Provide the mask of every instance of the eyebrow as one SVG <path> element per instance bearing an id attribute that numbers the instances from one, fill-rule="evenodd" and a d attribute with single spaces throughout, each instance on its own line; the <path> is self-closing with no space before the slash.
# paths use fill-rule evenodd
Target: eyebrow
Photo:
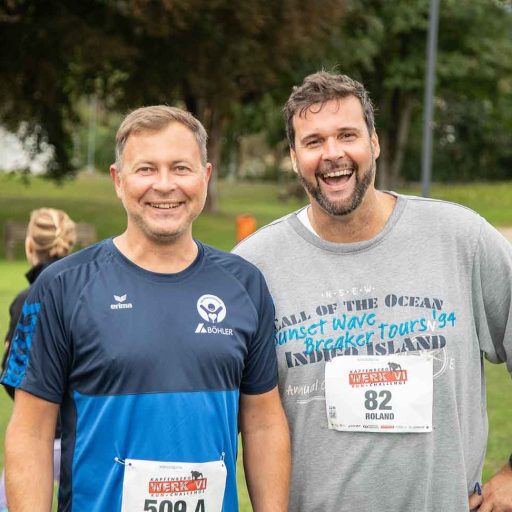
<path id="1" fill-rule="evenodd" d="M 155 161 L 151 160 L 140 159 L 142 160 L 137 160 L 134 162 L 132 167 L 136 167 L 142 165 L 152 166 L 156 166 L 159 164 Z M 170 162 L 171 167 L 173 167 L 180 164 L 192 165 L 192 162 L 191 162 L 186 159 L 177 159 Z"/>
<path id="2" fill-rule="evenodd" d="M 313 132 L 313 133 L 307 135 L 301 139 L 300 138 L 300 143 L 302 144 L 307 143 L 310 139 L 321 138 L 325 138 L 322 134 L 317 132 Z M 355 132 L 359 135 L 361 133 L 361 129 L 357 127 L 353 126 L 346 126 L 348 127 L 343 127 L 338 129 L 335 134 L 338 134 L 351 131 Z"/>

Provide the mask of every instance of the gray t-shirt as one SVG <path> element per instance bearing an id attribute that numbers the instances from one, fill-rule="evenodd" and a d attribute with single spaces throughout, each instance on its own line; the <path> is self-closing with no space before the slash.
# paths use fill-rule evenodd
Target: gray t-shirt
<path id="1" fill-rule="evenodd" d="M 292 484 L 289 510 L 293 512 L 397 511 L 408 512 L 468 512 L 468 496 L 480 479 L 487 441 L 487 420 L 483 356 L 495 363 L 506 362 L 512 372 L 512 246 L 482 218 L 467 208 L 451 203 L 399 195 L 393 212 L 383 230 L 373 240 L 347 244 L 329 243 L 312 234 L 297 218 L 297 211 L 272 223 L 239 244 L 233 251 L 255 264 L 265 276 L 276 306 L 276 346 L 280 373 L 279 386 L 292 434 Z M 360 355 L 412 354 L 427 350 L 433 355 L 433 432 L 421 433 L 342 432 L 328 428 L 325 398 L 325 363 L 333 358 Z M 372 313 L 372 326 L 363 322 Z"/>

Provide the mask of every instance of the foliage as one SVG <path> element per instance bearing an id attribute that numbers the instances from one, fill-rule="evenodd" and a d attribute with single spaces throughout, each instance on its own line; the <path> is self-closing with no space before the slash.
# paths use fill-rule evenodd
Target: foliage
<path id="1" fill-rule="evenodd" d="M 71 133 L 76 119 L 75 103 L 80 96 L 94 91 L 100 82 L 106 90 L 111 88 L 114 77 L 110 72 L 115 63 L 129 58 L 126 48 L 109 29 L 114 21 L 105 2 L 62 2 L 55 0 L 42 0 L 35 2 L 23 0 L 4 0 L 0 5 L 0 47 L 5 58 L 0 59 L 0 94 L 2 101 L 0 108 L 0 122 L 15 132 L 22 121 L 27 125 L 26 137 L 35 136 L 38 141 L 46 141 L 53 145 L 55 158 L 49 170 L 53 177 L 60 178 L 74 171 L 71 162 Z"/>
<path id="2" fill-rule="evenodd" d="M 56 151 L 50 173 L 60 179 L 84 162 L 73 153 L 73 138 L 83 130 L 82 97 L 95 94 L 105 110 L 121 112 L 145 104 L 180 103 L 200 117 L 210 134 L 209 152 L 215 168 L 221 169 L 221 156 L 228 164 L 230 175 L 236 174 L 240 136 L 260 130 L 264 131 L 277 166 L 286 152 L 280 109 L 294 84 L 300 83 L 304 75 L 323 68 L 342 71 L 362 81 L 371 93 L 377 108 L 377 124 L 382 149 L 379 165 L 382 186 L 392 186 L 402 178 L 418 179 L 421 147 L 423 92 L 429 0 L 324 0 L 254 0 L 250 2 L 232 2 L 228 0 L 91 0 L 63 2 L 56 0 L 0 0 L 0 45 L 7 58 L 0 61 L 0 122 L 15 131 L 25 121 L 27 137 L 51 143 Z M 437 179 L 464 179 L 476 176 L 497 179 L 511 177 L 511 150 L 507 138 L 512 122 L 512 14 L 507 2 L 484 0 L 443 0 L 440 5 L 434 166 Z M 100 125 L 101 169 L 108 165 L 113 125 Z"/>
<path id="3" fill-rule="evenodd" d="M 435 179 L 463 179 L 469 177 L 503 178 L 512 176 L 510 169 L 510 145 L 504 140 L 512 122 L 512 13 L 499 3 L 486 0 L 444 0 L 440 5 L 439 33 L 437 67 L 435 155 L 434 153 Z M 405 151 L 409 147 L 406 178 L 418 180 L 421 148 L 423 95 L 428 21 L 428 0 L 385 2 L 378 0 L 363 0 L 347 2 L 347 14 L 342 22 L 340 36 L 334 39 L 329 59 L 332 64 L 338 63 L 341 71 L 361 80 L 371 93 L 377 108 L 377 125 L 382 149 L 379 163 L 382 187 L 394 187 L 400 178 Z M 446 132 L 452 130 L 453 142 L 446 144 Z M 482 172 L 482 160 L 487 163 Z"/>
<path id="4" fill-rule="evenodd" d="M 107 103 L 123 110 L 143 105 L 181 101 L 202 120 L 210 136 L 209 147 L 210 159 L 216 168 L 219 163 L 224 128 L 233 115 L 235 105 L 257 100 L 295 65 L 297 55 L 302 55 L 329 38 L 343 12 L 340 0 L 301 0 L 234 2 L 227 0 L 186 0 L 174 1 L 136 0 L 68 2 L 49 0 L 34 2 L 11 0 L 4 3 L 0 15 L 0 22 L 5 29 L 2 48 L 9 48 L 15 60 L 0 69 L 0 89 L 8 99 L 0 119 L 11 125 L 24 119 L 56 148 L 56 157 L 52 171 L 57 176 L 70 171 L 70 131 L 75 117 L 74 104 L 80 95 L 91 92 L 101 95 Z M 7 84 L 21 83 L 21 89 L 12 92 Z M 36 64 L 43 70 L 36 74 Z M 22 44 L 17 43 L 21 32 Z"/>

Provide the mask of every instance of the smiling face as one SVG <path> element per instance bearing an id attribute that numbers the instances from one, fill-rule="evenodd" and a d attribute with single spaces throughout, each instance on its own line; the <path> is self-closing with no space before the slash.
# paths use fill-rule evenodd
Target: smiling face
<path id="1" fill-rule="evenodd" d="M 128 215 L 127 233 L 134 241 L 167 244 L 186 237 L 192 238 L 192 222 L 201 212 L 205 203 L 208 182 L 211 172 L 211 164 L 202 165 L 200 150 L 196 139 L 191 130 L 177 122 L 172 122 L 163 129 L 156 131 L 145 130 L 129 136 L 123 151 L 122 168 L 118 170 L 114 164 L 110 169 L 117 195 L 121 200 Z"/>
<path id="2" fill-rule="evenodd" d="M 348 215 L 356 210 L 362 203 L 369 189 L 374 189 L 375 161 L 379 154 L 380 150 L 376 133 L 369 134 L 364 118 L 361 103 L 355 96 L 349 96 L 310 106 L 304 113 L 295 115 L 293 119 L 295 134 L 295 148 L 290 151 L 294 168 L 310 199 L 313 209 L 334 216 Z"/>

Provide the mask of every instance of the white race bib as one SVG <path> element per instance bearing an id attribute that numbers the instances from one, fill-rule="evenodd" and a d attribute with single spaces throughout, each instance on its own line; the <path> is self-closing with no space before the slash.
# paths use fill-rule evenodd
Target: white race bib
<path id="1" fill-rule="evenodd" d="M 433 356 L 427 351 L 402 356 L 341 356 L 333 359 L 325 364 L 326 408 L 329 429 L 344 431 L 383 432 L 389 433 L 408 432 L 432 432 L 433 380 Z"/>
<path id="2" fill-rule="evenodd" d="M 227 470 L 223 461 L 217 461 L 201 463 L 164 462 L 130 459 L 126 459 L 123 484 L 122 507 L 121 512 L 221 512 L 225 490 Z"/>

